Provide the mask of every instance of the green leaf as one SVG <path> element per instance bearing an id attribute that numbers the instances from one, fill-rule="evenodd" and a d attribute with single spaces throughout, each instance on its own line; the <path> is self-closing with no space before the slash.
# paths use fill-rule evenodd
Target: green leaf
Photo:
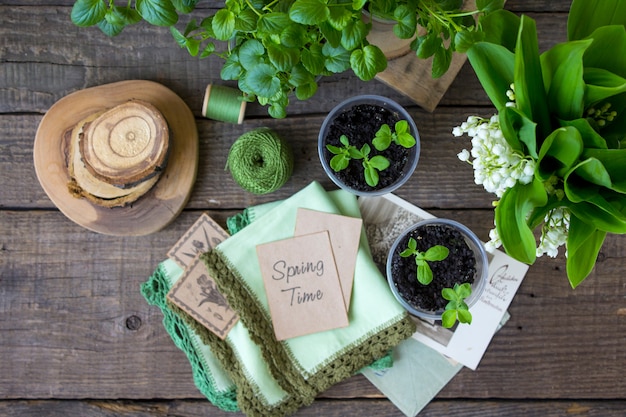
<path id="1" fill-rule="evenodd" d="M 467 56 L 483 88 L 496 108 L 500 110 L 505 107 L 508 100 L 506 93 L 514 78 L 514 54 L 502 46 L 485 42 L 481 42 L 472 46 L 467 52 Z"/>
<path id="2" fill-rule="evenodd" d="M 345 156 L 345 155 L 340 154 L 332 157 L 330 161 L 330 165 L 333 170 L 337 172 L 347 168 L 349 164 L 350 159 Z"/>
<path id="3" fill-rule="evenodd" d="M 514 150 L 524 154 L 528 153 L 532 158 L 537 158 L 536 128 L 536 124 L 515 107 L 504 107 L 499 113 L 499 117 L 500 125 L 503 135 L 510 147 Z"/>
<path id="4" fill-rule="evenodd" d="M 535 21 L 527 16 L 522 15 L 515 55 L 515 70 L 514 79 L 516 102 L 518 109 L 538 124 L 538 139 L 541 140 L 551 133 L 550 115 L 548 109 L 541 67 Z"/>
<path id="5" fill-rule="evenodd" d="M 356 21 L 350 21 L 342 30 L 341 40 L 341 44 L 346 50 L 351 51 L 358 47 L 362 45 L 367 33 L 367 29 L 365 24 L 361 19 Z"/>
<path id="6" fill-rule="evenodd" d="M 453 327 L 456 322 L 457 318 L 457 311 L 453 309 L 451 310 L 447 310 L 443 312 L 442 317 L 442 326 L 445 328 L 449 328 Z"/>
<path id="7" fill-rule="evenodd" d="M 586 68 L 584 72 L 584 80 L 586 83 L 586 89 L 585 104 L 590 105 L 597 103 L 616 95 L 621 94 L 626 92 L 626 79 L 606 70 L 598 68 Z"/>
<path id="8" fill-rule="evenodd" d="M 268 13 L 261 16 L 258 21 L 258 31 L 265 32 L 271 34 L 280 34 L 284 29 L 284 28 L 289 26 L 291 22 L 287 13 L 271 12 L 273 13 Z"/>
<path id="9" fill-rule="evenodd" d="M 501 9 L 504 7 L 504 0 L 476 0 L 476 9 L 484 13 L 488 14 Z"/>
<path id="10" fill-rule="evenodd" d="M 589 274 L 593 268 L 602 245 L 606 236 L 606 232 L 600 231 L 593 226 L 583 221 L 576 216 L 571 216 L 566 246 L 568 253 L 566 265 L 567 275 L 572 288 L 576 288 Z"/>
<path id="11" fill-rule="evenodd" d="M 178 20 L 178 15 L 173 5 L 170 0 L 136 0 L 135 7 L 144 20 L 156 26 L 173 26 Z"/>
<path id="12" fill-rule="evenodd" d="M 455 41 L 454 39 L 455 51 L 460 53 L 464 53 L 474 44 L 485 40 L 485 35 L 483 31 L 464 31 L 455 33 Z"/>
<path id="13" fill-rule="evenodd" d="M 376 45 L 367 45 L 361 49 L 357 49 L 351 52 L 349 62 L 354 72 L 361 80 L 368 81 L 372 79 L 380 72 L 384 71 L 387 66 L 387 61 L 382 51 Z"/>
<path id="14" fill-rule="evenodd" d="M 610 179 L 611 184 L 607 186 L 611 189 L 622 193 L 626 193 L 626 149 L 586 149 L 583 153 L 583 158 L 592 158 L 597 160 L 602 163 L 602 165 Z"/>
<path id="15" fill-rule="evenodd" d="M 594 68 L 603 69 L 625 78 L 626 78 L 626 29 L 624 25 L 610 26 L 600 27 L 593 32 L 589 37 L 593 41 L 585 53 L 584 62 L 586 68 Z"/>
<path id="16" fill-rule="evenodd" d="M 583 55 L 591 44 L 592 40 L 562 43 L 555 46 L 540 56 L 544 85 L 548 93 L 548 104 L 554 115 L 560 119 L 571 120 L 582 117 L 584 108 L 585 83 L 583 79 Z"/>
<path id="17" fill-rule="evenodd" d="M 116 36 L 124 29 L 124 25 L 118 25 L 112 24 L 107 20 L 105 19 L 97 23 L 97 25 L 102 32 L 111 37 Z"/>
<path id="18" fill-rule="evenodd" d="M 222 66 L 220 77 L 224 80 L 235 80 L 239 79 L 244 70 L 239 61 L 238 55 L 233 53 L 234 54 L 229 55 Z"/>
<path id="19" fill-rule="evenodd" d="M 385 150 L 390 146 L 392 139 L 392 133 L 390 128 L 387 124 L 383 124 L 376 133 L 375 137 L 372 141 L 372 143 L 377 150 L 381 151 Z"/>
<path id="20" fill-rule="evenodd" d="M 564 176 L 574 165 L 578 160 L 583 150 L 583 142 L 579 131 L 572 126 L 559 128 L 554 131 L 546 138 L 541 147 L 538 157 L 538 167 L 536 172 L 539 178 L 545 181 L 555 173 L 560 177 Z"/>
<path id="21" fill-rule="evenodd" d="M 422 265 L 418 265 L 417 274 L 417 278 L 420 283 L 424 285 L 428 285 L 433 279 L 433 275 L 432 271 L 430 267 L 427 263 L 423 263 Z"/>
<path id="22" fill-rule="evenodd" d="M 393 31 L 396 36 L 401 39 L 409 39 L 415 35 L 416 30 L 417 26 L 417 22 L 416 13 L 412 11 L 405 5 L 399 5 L 394 11 L 394 18 L 398 23 L 393 27 Z"/>
<path id="23" fill-rule="evenodd" d="M 384 170 L 388 168 L 390 164 L 389 160 L 385 157 L 381 155 L 376 155 L 369 160 L 369 165 L 374 168 L 380 171 Z"/>
<path id="24" fill-rule="evenodd" d="M 350 52 L 345 50 L 342 46 L 334 47 L 328 43 L 325 43 L 322 49 L 322 53 L 325 58 L 325 68 L 330 71 L 334 73 L 340 73 L 345 71 L 350 68 Z"/>
<path id="25" fill-rule="evenodd" d="M 571 170 L 564 178 L 564 190 L 569 200 L 575 203 L 588 201 L 594 198 L 599 193 L 599 187 L 612 188 L 611 178 L 604 166 L 598 159 L 590 157 L 582 161 Z"/>
<path id="26" fill-rule="evenodd" d="M 626 216 L 620 210 L 624 205 L 624 199 L 618 204 L 613 204 L 600 195 L 596 194 L 586 201 L 570 205 L 569 208 L 572 214 L 586 221 L 597 229 L 611 233 L 622 234 L 626 233 Z"/>
<path id="27" fill-rule="evenodd" d="M 353 12 L 350 8 L 346 7 L 333 7 L 329 8 L 330 12 L 328 20 L 331 26 L 337 30 L 341 31 L 349 24 L 354 23 Z M 357 21 L 365 24 L 361 19 Z"/>
<path id="28" fill-rule="evenodd" d="M 561 125 L 566 126 L 572 126 L 577 129 L 580 133 L 584 144 L 584 148 L 607 149 L 607 145 L 606 140 L 593 129 L 586 118 L 582 118 L 569 121 L 561 121 Z"/>
<path id="29" fill-rule="evenodd" d="M 260 64 L 248 70 L 245 76 L 245 82 L 257 96 L 266 97 L 271 97 L 279 92 L 281 83 L 276 73 L 276 69 L 268 64 Z"/>
<path id="30" fill-rule="evenodd" d="M 416 55 L 422 59 L 426 59 L 432 56 L 439 50 L 443 47 L 442 41 L 438 34 L 439 33 L 430 33 L 430 34 L 423 36 L 417 38 L 418 46 L 416 50 Z"/>
<path id="31" fill-rule="evenodd" d="M 520 17 L 510 11 L 502 9 L 482 17 L 480 21 L 485 38 L 483 41 L 502 46 L 512 52 L 515 50 L 515 46 L 520 23 Z"/>
<path id="32" fill-rule="evenodd" d="M 80 27 L 86 27 L 94 25 L 98 23 L 104 19 L 107 12 L 107 3 L 102 0 L 77 0 L 73 5 L 70 16 L 73 23 Z"/>
<path id="33" fill-rule="evenodd" d="M 268 109 L 268 114 L 273 118 L 277 119 L 281 119 L 286 117 L 286 105 L 279 103 L 273 102 Z"/>
<path id="34" fill-rule="evenodd" d="M 299 50 L 295 48 L 288 48 L 281 45 L 271 43 L 267 46 L 267 50 L 270 61 L 279 71 L 288 72 L 293 69 L 294 66 L 299 63 L 300 57 Z"/>
<path id="35" fill-rule="evenodd" d="M 455 285 L 454 290 L 458 295 L 461 300 L 463 300 L 470 296 L 472 291 L 471 285 L 468 283 L 464 283 L 460 285 L 456 284 Z"/>
<path id="36" fill-rule="evenodd" d="M 458 299 L 457 293 L 451 288 L 443 288 L 442 291 L 442 297 L 447 300 L 452 301 L 454 301 Z"/>
<path id="37" fill-rule="evenodd" d="M 379 177 L 378 172 L 373 166 L 363 163 L 364 171 L 364 176 L 367 184 L 371 186 L 371 187 L 375 187 L 378 183 L 379 181 Z"/>
<path id="38" fill-rule="evenodd" d="M 460 308 L 457 311 L 458 319 L 460 323 L 471 324 L 472 320 L 472 316 L 469 310 L 468 310 Z"/>
<path id="39" fill-rule="evenodd" d="M 242 67 L 249 71 L 262 64 L 265 64 L 265 49 L 260 41 L 254 39 L 250 39 L 245 42 L 240 46 L 238 54 L 239 56 L 239 61 Z"/>
<path id="40" fill-rule="evenodd" d="M 307 49 L 303 49 L 301 52 L 301 61 L 304 66 L 311 74 L 316 75 L 320 74 L 324 71 L 325 65 L 325 58 L 322 52 L 322 46 L 318 44 L 313 44 Z"/>
<path id="41" fill-rule="evenodd" d="M 429 261 L 439 261 L 443 260 L 447 258 L 450 250 L 446 247 L 441 245 L 437 245 L 429 248 L 425 253 L 425 259 Z"/>
<path id="42" fill-rule="evenodd" d="M 295 0 L 289 11 L 289 17 L 295 22 L 307 25 L 316 25 L 329 19 L 330 11 L 324 0 Z"/>
<path id="43" fill-rule="evenodd" d="M 129 7 L 120 7 L 116 6 L 111 9 L 109 9 L 104 18 L 112 25 L 124 27 L 138 22 L 141 20 L 141 16 L 139 14 L 136 10 Z"/>
<path id="44" fill-rule="evenodd" d="M 446 48 L 442 47 L 437 49 L 434 55 L 432 67 L 432 78 L 438 78 L 445 74 L 448 70 L 450 66 L 452 58 L 452 48 Z"/>
<path id="45" fill-rule="evenodd" d="M 305 86 L 310 84 L 315 83 L 315 77 L 301 64 L 303 63 L 299 63 L 292 67 L 289 77 L 289 82 L 293 87 Z"/>
<path id="46" fill-rule="evenodd" d="M 236 18 L 234 13 L 227 9 L 220 9 L 214 16 L 212 23 L 212 28 L 214 32 L 216 39 L 224 41 L 231 39 L 234 35 L 235 31 L 235 24 Z"/>
<path id="47" fill-rule="evenodd" d="M 306 33 L 304 30 L 302 25 L 294 23 L 288 25 L 284 28 L 280 34 L 280 41 L 284 46 L 302 49 L 308 42 L 308 38 Z"/>
<path id="48" fill-rule="evenodd" d="M 173 5 L 177 11 L 179 11 L 183 13 L 189 13 L 194 10 L 195 7 L 198 1 L 199 0 L 171 0 Z"/>
<path id="49" fill-rule="evenodd" d="M 314 81 L 310 83 L 297 86 L 295 92 L 297 100 L 307 100 L 315 95 L 318 88 L 318 84 Z"/>
<path id="50" fill-rule="evenodd" d="M 598 27 L 610 25 L 626 25 L 626 2 L 619 0 L 573 0 L 569 11 L 567 26 L 567 34 L 568 40 L 576 40 L 583 39 L 590 35 Z"/>
<path id="51" fill-rule="evenodd" d="M 542 206 L 547 203 L 547 195 L 542 182 L 536 178 L 529 184 L 518 184 L 506 190 L 495 209 L 495 219 L 496 227 L 504 248 L 509 255 L 521 262 L 532 264 L 536 258 L 536 242 L 532 231 L 526 223 L 527 216 L 533 208 Z"/>
<path id="52" fill-rule="evenodd" d="M 249 9 L 245 9 L 236 15 L 235 22 L 235 30 L 242 32 L 252 32 L 256 30 L 259 18 L 257 14 L 253 10 Z"/>

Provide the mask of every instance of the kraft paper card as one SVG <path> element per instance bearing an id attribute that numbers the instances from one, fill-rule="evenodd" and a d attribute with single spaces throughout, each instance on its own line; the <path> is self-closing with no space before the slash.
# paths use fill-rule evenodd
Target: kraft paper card
<path id="1" fill-rule="evenodd" d="M 185 268 L 200 254 L 212 249 L 230 236 L 211 218 L 204 212 L 200 217 L 172 248 L 168 253 L 168 257 L 172 259 L 182 267 Z"/>
<path id="2" fill-rule="evenodd" d="M 187 313 L 205 327 L 223 340 L 239 319 L 238 314 L 231 308 L 223 295 L 218 291 L 216 283 L 209 275 L 205 264 L 200 260 L 198 256 L 185 271 L 179 281 L 175 284 L 167 295 L 168 299 Z"/>
<path id="3" fill-rule="evenodd" d="M 341 215 L 307 209 L 303 208 L 299 208 L 297 214 L 295 231 L 294 235 L 299 236 L 324 231 L 328 231 L 343 294 L 346 307 L 349 310 L 352 289 L 353 285 L 356 260 L 360 240 L 362 225 L 362 219 Z"/>
<path id="4" fill-rule="evenodd" d="M 328 232 L 325 231 L 258 245 L 256 249 L 276 339 L 280 341 L 309 334 L 348 326 L 349 322 Z"/>

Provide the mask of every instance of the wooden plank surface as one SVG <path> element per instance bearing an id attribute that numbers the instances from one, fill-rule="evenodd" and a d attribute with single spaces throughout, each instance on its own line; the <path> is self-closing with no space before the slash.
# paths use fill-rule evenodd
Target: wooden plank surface
<path id="1" fill-rule="evenodd" d="M 316 97 L 306 102 L 294 102 L 285 121 L 269 119 L 264 108 L 254 104 L 248 106 L 246 123 L 240 126 L 210 121 L 199 116 L 205 85 L 219 79 L 219 59 L 197 60 L 176 46 L 167 30 L 142 24 L 127 29 L 118 38 L 109 39 L 96 28 L 79 29 L 68 20 L 73 0 L 3 0 L 0 5 L 0 415 L 9 416 L 229 416 L 206 402 L 193 384 L 189 364 L 164 331 L 160 310 L 147 304 L 138 289 L 184 230 L 205 210 L 223 226 L 227 217 L 247 206 L 290 196 L 314 179 L 332 189 L 317 159 L 317 132 L 327 111 L 350 95 L 369 93 L 385 95 L 406 105 L 419 127 L 423 150 L 415 175 L 396 194 L 436 215 L 460 220 L 486 240 L 493 221 L 492 197 L 473 182 L 471 168 L 455 158 L 468 141 L 452 137 L 451 130 L 471 114 L 492 115 L 492 107 L 468 64 L 464 66 L 434 113 L 426 112 L 397 92 L 377 81 L 366 83 L 347 73 L 323 79 Z M 160 82 L 178 94 L 195 113 L 200 139 L 200 162 L 198 178 L 184 213 L 159 233 L 141 237 L 110 237 L 87 231 L 61 215 L 38 184 L 32 161 L 33 137 L 44 112 L 59 99 L 79 89 L 126 79 L 146 79 Z M 462 370 L 419 416 L 571 416 L 622 416 L 626 407 L 626 283 L 626 237 L 610 235 L 590 278 L 574 291 L 568 287 L 562 253 L 557 259 L 541 258 L 530 270 L 510 308 L 511 319 L 494 339 L 477 371 Z M 259 126 L 269 126 L 291 142 L 297 159 L 293 177 L 279 192 L 257 197 L 238 188 L 224 167 L 228 148 L 240 134 Z M 297 415 L 355 416 L 360 415 L 402 416 L 363 376 L 355 376 L 323 393 L 311 407 L 301 410 Z M 542 50 L 564 40 L 569 0 L 507 0 L 507 9 L 536 18 Z M 220 5 L 219 0 L 200 2 L 201 14 Z"/>

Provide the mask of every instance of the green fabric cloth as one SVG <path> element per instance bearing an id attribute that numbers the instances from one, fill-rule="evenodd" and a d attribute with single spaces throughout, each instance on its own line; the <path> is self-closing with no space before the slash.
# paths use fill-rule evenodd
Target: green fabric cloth
<path id="1" fill-rule="evenodd" d="M 169 259 L 160 263 L 152 275 L 141 287 L 141 293 L 149 304 L 159 307 L 164 316 L 163 325 L 177 347 L 185 353 L 191 365 L 194 383 L 199 390 L 210 401 L 221 409 L 227 411 L 238 411 L 236 396 L 236 388 L 231 378 L 226 374 L 220 362 L 205 343 L 200 339 L 195 329 L 169 306 L 166 299 L 166 294 L 182 275 L 183 271 L 174 260 Z"/>
<path id="2" fill-rule="evenodd" d="M 379 358 L 415 331 L 414 324 L 392 295 L 384 278 L 372 260 L 366 240 L 362 239 L 357 258 L 352 298 L 349 313 L 350 323 L 348 327 L 298 337 L 279 342 L 274 337 L 264 286 L 256 255 L 256 245 L 292 237 L 295 226 L 296 212 L 299 207 L 332 213 L 360 216 L 356 196 L 342 191 L 331 197 L 319 184 L 314 182 L 288 199 L 270 208 L 260 217 L 212 250 L 202 256 L 218 286 L 231 305 L 240 315 L 241 319 L 223 341 L 211 335 L 209 331 L 197 328 L 200 337 L 222 361 L 223 366 L 237 386 L 237 399 L 240 409 L 250 416 L 281 416 L 292 412 L 302 405 L 310 404 L 318 394 Z"/>

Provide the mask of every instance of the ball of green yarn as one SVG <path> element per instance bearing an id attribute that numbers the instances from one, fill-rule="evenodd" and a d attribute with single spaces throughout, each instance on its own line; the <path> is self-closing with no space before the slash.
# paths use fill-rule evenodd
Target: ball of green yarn
<path id="1" fill-rule="evenodd" d="M 237 139 L 231 147 L 227 159 L 227 167 L 230 171 L 233 178 L 243 189 L 256 194 L 265 194 L 275 191 L 284 185 L 290 177 L 293 171 L 293 154 L 290 145 L 269 128 L 258 128 L 244 134 Z"/>

